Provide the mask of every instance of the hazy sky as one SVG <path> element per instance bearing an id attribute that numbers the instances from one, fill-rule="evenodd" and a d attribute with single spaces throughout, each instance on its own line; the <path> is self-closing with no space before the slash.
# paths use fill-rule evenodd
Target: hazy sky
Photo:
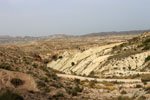
<path id="1" fill-rule="evenodd" d="M 22 36 L 27 35 L 32 35 L 36 36 L 40 35 L 61 34 L 59 33 L 70 34 L 84 34 L 93 32 L 114 31 L 144 29 L 150 29 L 150 0 L 0 0 L 0 35 L 10 35 L 14 36 L 18 35 Z"/>

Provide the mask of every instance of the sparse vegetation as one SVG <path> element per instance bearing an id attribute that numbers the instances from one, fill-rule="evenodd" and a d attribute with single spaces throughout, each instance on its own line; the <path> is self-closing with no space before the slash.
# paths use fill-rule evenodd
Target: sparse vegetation
<path id="1" fill-rule="evenodd" d="M 82 89 L 79 85 L 76 84 L 74 87 L 70 87 L 67 89 L 66 89 L 68 93 L 72 95 L 73 96 L 77 96 L 78 92 L 82 92 L 83 91 L 83 87 Z"/>
<path id="2" fill-rule="evenodd" d="M 94 87 L 97 82 L 96 80 L 93 80 L 89 82 L 89 85 L 92 89 Z"/>
<path id="3" fill-rule="evenodd" d="M 0 63 L 0 69 L 10 70 L 14 70 L 12 68 L 9 64 L 5 63 Z"/>
<path id="4" fill-rule="evenodd" d="M 124 89 L 123 91 L 122 89 L 121 94 L 127 94 L 127 93 Z"/>
<path id="5" fill-rule="evenodd" d="M 134 100 L 132 99 L 127 96 L 119 96 L 115 99 L 118 100 Z"/>
<path id="6" fill-rule="evenodd" d="M 150 44 L 150 39 L 149 38 L 147 39 L 142 43 L 145 45 L 146 45 Z"/>
<path id="7" fill-rule="evenodd" d="M 48 96 L 50 100 L 70 100 L 74 99 L 85 100 L 91 99 L 92 100 L 98 100 L 97 98 L 99 97 L 103 99 L 116 98 L 113 100 L 133 100 L 133 99 L 125 95 L 129 95 L 129 94 L 125 88 L 119 84 L 127 84 L 118 81 L 112 82 L 97 82 L 96 80 L 92 81 L 85 81 L 77 79 L 65 79 L 57 77 L 57 76 L 55 72 L 61 73 L 61 72 L 54 70 L 45 66 L 49 63 L 52 62 L 56 63 L 57 59 L 59 61 L 65 59 L 66 56 L 62 56 L 57 54 L 63 54 L 63 52 L 70 52 L 71 50 L 75 50 L 75 54 L 76 52 L 83 53 L 80 51 L 83 51 L 88 49 L 92 47 L 95 47 L 111 43 L 116 43 L 120 42 L 120 40 L 124 42 L 125 38 L 121 39 L 112 42 L 106 41 L 108 40 L 105 41 L 105 38 L 102 38 L 106 43 L 101 44 L 99 40 L 102 39 L 96 37 L 96 41 L 92 41 L 95 39 L 89 39 L 87 38 L 79 41 L 79 39 L 75 40 L 61 40 L 52 41 L 48 42 L 48 41 L 45 42 L 41 41 L 35 45 L 34 46 L 34 42 L 31 46 L 30 44 L 26 45 L 26 44 L 22 45 L 19 47 L 20 44 L 16 47 L 11 46 L 7 48 L 3 47 L 0 48 L 0 61 L 1 61 L 0 65 L 0 69 L 12 70 L 14 71 L 21 72 L 25 74 L 30 74 L 31 77 L 35 80 L 37 87 L 35 86 L 39 91 L 37 92 L 33 90 L 29 91 L 25 91 L 19 90 L 18 94 L 19 93 L 22 92 L 26 94 L 21 94 L 25 97 L 31 96 L 32 99 L 38 100 L 37 98 L 39 97 L 45 99 L 43 100 L 48 100 Z M 143 38 L 144 43 L 142 43 L 140 39 L 142 38 L 137 38 L 137 37 L 132 39 L 132 41 L 124 43 L 118 46 L 113 47 L 113 53 L 112 59 L 120 59 L 139 53 L 144 52 L 148 52 L 141 50 L 145 47 L 146 49 L 143 50 L 150 50 L 149 47 L 150 40 L 145 41 Z M 102 76 L 102 78 L 109 78 L 124 79 L 141 78 L 141 79 L 144 84 L 150 81 L 149 76 L 142 76 L 138 74 L 133 75 L 129 73 L 129 76 L 123 76 L 124 75 L 119 72 L 120 76 L 115 75 L 113 76 Z M 140 90 L 142 93 L 144 89 L 145 91 L 143 92 L 149 93 L 150 88 L 136 83 L 130 83 L 132 87 L 132 84 L 137 87 L 133 87 L 135 88 L 140 88 L 138 89 L 133 89 L 133 94 L 131 93 L 130 95 L 134 95 L 135 92 Z M 25 86 L 26 81 L 23 81 L 19 79 L 14 79 L 10 81 L 14 87 Z M 139 69 L 134 69 L 132 65 L 132 64 L 126 67 L 122 67 L 124 71 L 135 71 Z M 69 62 L 70 67 L 76 67 L 80 61 L 75 60 L 75 62 Z M 89 76 L 92 77 L 96 77 L 93 75 L 97 75 L 97 71 L 92 71 Z M 0 99 L 5 100 L 4 97 L 8 95 L 3 93 L 4 94 L 0 94 Z M 62 91 L 52 94 L 55 90 L 56 91 L 60 89 L 62 89 Z M 150 58 L 145 58 L 146 64 L 150 63 L 148 62 Z M 140 97 L 139 100 L 145 100 L 145 97 Z M 23 99 L 19 94 L 20 98 L 21 99 L 13 99 L 16 100 L 23 100 Z M 73 72 L 69 71 L 73 74 L 79 73 L 75 71 Z M 97 52 L 97 57 L 103 54 L 98 53 Z M 133 56 L 131 60 L 138 59 Z M 120 70 L 119 66 L 114 70 Z M 121 96 L 115 98 L 119 93 L 119 96 L 121 92 Z M 106 94 L 103 98 L 103 93 Z M 95 93 L 101 93 L 101 95 L 97 94 Z M 93 93 L 95 97 L 92 97 Z M 102 90 L 104 92 L 99 92 Z M 85 41 L 87 42 L 83 42 L 83 40 Z M 62 41 L 64 45 L 62 45 Z M 86 49 L 82 50 L 82 48 Z M 129 88 L 127 87 L 127 89 L 131 89 Z M 34 56 L 32 55 L 37 54 Z M 85 75 L 82 76 L 86 76 L 86 73 Z M 0 90 L 2 86 L 1 85 Z M 13 100 L 12 97 L 11 100 Z M 4 62 L 6 63 L 1 63 Z M 109 94 L 108 96 L 106 95 Z M 10 99 L 5 99 L 8 100 Z"/>
<path id="8" fill-rule="evenodd" d="M 145 96 L 141 96 L 136 100 L 146 100 L 146 97 Z"/>
<path id="9" fill-rule="evenodd" d="M 145 74 L 141 75 L 141 81 L 145 84 L 147 84 L 148 81 L 149 83 L 150 79 L 150 75 L 148 74 Z"/>
<path id="10" fill-rule="evenodd" d="M 45 87 L 47 85 L 42 81 L 37 81 L 37 86 L 40 87 Z"/>
<path id="11" fill-rule="evenodd" d="M 10 90 L 7 90 L 1 94 L 0 95 L 0 100 L 24 100 L 24 98 L 18 94 L 16 93 L 11 92 Z"/>
<path id="12" fill-rule="evenodd" d="M 150 46 L 146 46 L 148 45 L 144 46 L 145 47 L 141 50 L 150 50 Z"/>
<path id="13" fill-rule="evenodd" d="M 139 84 L 138 85 L 137 83 L 136 88 L 142 88 L 143 86 Z"/>
<path id="14" fill-rule="evenodd" d="M 145 62 L 149 61 L 150 60 L 150 56 L 148 56 L 145 58 Z"/>

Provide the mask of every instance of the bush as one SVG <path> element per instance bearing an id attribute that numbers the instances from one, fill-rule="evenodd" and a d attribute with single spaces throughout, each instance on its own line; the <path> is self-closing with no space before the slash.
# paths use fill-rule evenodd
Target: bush
<path id="1" fill-rule="evenodd" d="M 143 74 L 145 75 L 141 75 L 141 81 L 145 84 L 150 81 L 150 75 L 148 74 Z"/>
<path id="2" fill-rule="evenodd" d="M 46 73 L 46 75 L 50 78 L 51 78 L 55 80 L 57 80 L 58 77 L 57 77 L 56 73 L 52 72 L 50 73 Z"/>
<path id="3" fill-rule="evenodd" d="M 142 88 L 143 86 L 139 84 L 138 85 L 137 83 L 136 88 Z"/>
<path id="4" fill-rule="evenodd" d="M 148 56 L 145 58 L 145 62 L 149 61 L 150 60 L 150 56 Z"/>
<path id="5" fill-rule="evenodd" d="M 40 80 L 43 80 L 45 82 L 49 82 L 48 78 L 46 77 L 40 77 Z"/>
<path id="6" fill-rule="evenodd" d="M 142 43 L 146 45 L 150 43 L 150 39 L 147 39 Z"/>
<path id="7" fill-rule="evenodd" d="M 16 93 L 12 93 L 11 91 L 7 90 L 1 95 L 0 96 L 0 100 L 24 100 L 23 97 L 22 97 Z"/>
<path id="8" fill-rule="evenodd" d="M 48 64 L 50 61 L 48 59 L 44 59 L 43 63 L 44 61 L 44 64 Z"/>
<path id="9" fill-rule="evenodd" d="M 60 59 L 61 59 L 64 57 L 62 56 L 57 57 Z"/>
<path id="10" fill-rule="evenodd" d="M 94 84 L 98 82 L 94 80 L 93 80 L 89 82 L 89 86 L 92 88 L 96 85 Z"/>
<path id="11" fill-rule="evenodd" d="M 18 78 L 14 78 L 9 82 L 12 82 L 10 83 L 14 85 L 14 87 L 17 87 L 24 84 L 24 80 L 23 82 L 22 80 Z"/>
<path id="12" fill-rule="evenodd" d="M 145 96 L 141 96 L 136 100 L 146 100 L 146 97 Z"/>
<path id="13" fill-rule="evenodd" d="M 124 90 L 120 92 L 122 93 L 120 94 L 126 94 L 128 93 Z"/>
<path id="14" fill-rule="evenodd" d="M 35 68 L 39 67 L 38 66 L 38 64 L 34 63 L 32 66 Z"/>
<path id="15" fill-rule="evenodd" d="M 132 100 L 127 96 L 121 96 L 117 97 L 117 99 L 115 100 Z"/>
<path id="16" fill-rule="evenodd" d="M 83 91 L 83 87 L 82 89 L 79 85 L 75 84 L 77 85 L 74 87 L 70 87 L 66 89 L 67 92 L 73 96 L 77 96 L 78 92 L 82 92 Z"/>
<path id="17" fill-rule="evenodd" d="M 37 81 L 37 86 L 40 87 L 45 87 L 47 85 L 45 83 L 41 81 Z"/>
<path id="18" fill-rule="evenodd" d="M 9 64 L 5 63 L 1 63 L 0 65 L 0 69 L 11 70 L 12 72 L 12 68 Z"/>
<path id="19" fill-rule="evenodd" d="M 89 77 L 94 77 L 95 73 L 93 70 L 91 73 L 90 71 Z"/>
<path id="20" fill-rule="evenodd" d="M 113 50 L 117 49 L 117 46 L 115 46 L 112 48 Z"/>
<path id="21" fill-rule="evenodd" d="M 146 46 L 141 50 L 150 50 L 150 46 Z"/>
<path id="22" fill-rule="evenodd" d="M 73 62 L 70 64 L 73 66 L 76 64 Z"/>
<path id="23" fill-rule="evenodd" d="M 80 79 L 74 79 L 74 81 L 77 85 L 78 84 L 80 83 Z"/>
<path id="24" fill-rule="evenodd" d="M 56 61 L 58 57 L 57 55 L 53 55 L 52 57 L 53 58 L 51 59 Z"/>

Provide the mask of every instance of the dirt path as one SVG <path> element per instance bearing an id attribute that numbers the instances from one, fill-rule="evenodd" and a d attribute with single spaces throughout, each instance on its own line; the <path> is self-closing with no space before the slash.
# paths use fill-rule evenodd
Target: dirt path
<path id="1" fill-rule="evenodd" d="M 74 79 L 87 80 L 92 81 L 90 80 L 95 80 L 99 82 L 107 81 L 108 82 L 117 82 L 115 81 L 119 82 L 132 83 L 132 82 L 135 83 L 139 83 L 142 81 L 139 79 L 104 79 L 94 78 L 84 77 L 73 75 L 59 74 L 57 74 L 58 77 L 67 78 Z"/>

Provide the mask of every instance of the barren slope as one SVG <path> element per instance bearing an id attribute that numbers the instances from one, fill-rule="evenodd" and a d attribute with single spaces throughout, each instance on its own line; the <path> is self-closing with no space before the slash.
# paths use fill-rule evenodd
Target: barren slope
<path id="1" fill-rule="evenodd" d="M 149 64 L 149 58 L 147 58 L 150 54 L 149 48 L 150 44 L 150 33 L 146 33 L 144 34 L 129 40 L 127 42 L 123 43 L 112 44 L 96 47 L 86 50 L 82 52 L 77 52 L 79 51 L 74 52 L 70 51 L 71 52 L 66 52 L 61 55 L 63 57 L 60 59 L 54 60 L 50 62 L 47 66 L 54 69 L 64 72 L 68 74 L 73 74 L 90 76 L 92 75 L 100 77 L 109 77 L 120 76 L 122 77 L 127 76 L 131 76 L 136 75 L 145 74 L 149 73 L 150 70 L 144 70 Z M 148 61 L 144 61 L 147 59 L 148 59 Z"/>

